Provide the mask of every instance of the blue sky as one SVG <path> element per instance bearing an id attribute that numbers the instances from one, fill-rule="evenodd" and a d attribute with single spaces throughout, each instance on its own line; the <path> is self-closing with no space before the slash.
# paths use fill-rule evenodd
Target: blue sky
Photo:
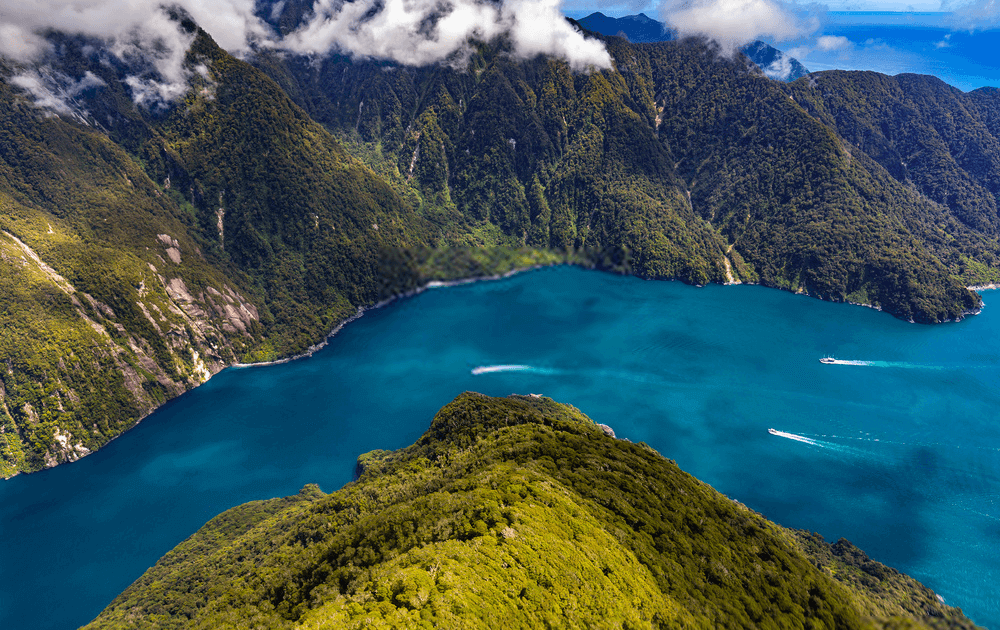
<path id="1" fill-rule="evenodd" d="M 955 26 L 953 14 L 947 13 L 828 12 L 820 31 L 811 36 L 789 41 L 770 43 L 790 53 L 813 71 L 831 69 L 874 70 L 888 74 L 908 72 L 934 75 L 966 92 L 979 87 L 1000 85 L 1000 69 L 997 65 L 1000 48 L 1000 29 L 972 30 Z"/>
<path id="2" fill-rule="evenodd" d="M 805 5 L 769 0 L 634 0 L 623 2 L 608 0 L 596 8 L 585 0 L 568 0 L 563 8 L 571 17 L 581 17 L 597 10 L 609 15 L 620 16 L 641 12 L 689 31 L 712 36 L 725 45 L 737 45 L 746 38 L 763 40 L 792 55 L 813 71 L 832 69 L 873 70 L 889 74 L 909 72 L 934 75 L 965 91 L 985 86 L 1000 86 L 1000 7 L 991 0 L 961 4 L 952 3 L 891 1 L 865 2 L 846 0 L 825 5 Z"/>

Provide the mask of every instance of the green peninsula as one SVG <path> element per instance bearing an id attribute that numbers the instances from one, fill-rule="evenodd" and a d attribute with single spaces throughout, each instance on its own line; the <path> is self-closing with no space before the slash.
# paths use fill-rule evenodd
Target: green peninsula
<path id="1" fill-rule="evenodd" d="M 844 539 L 830 546 L 817 535 L 780 527 L 687 474 L 646 445 L 613 439 L 576 408 L 536 396 L 491 397 L 466 392 L 438 412 L 426 433 L 414 445 L 395 452 L 376 451 L 358 458 L 359 479 L 328 495 L 309 485 L 296 496 L 246 504 L 224 512 L 166 555 L 88 625 L 89 629 L 496 627 L 717 628 L 975 628 L 958 610 L 943 605 L 930 590 L 903 574 L 874 561 Z"/>

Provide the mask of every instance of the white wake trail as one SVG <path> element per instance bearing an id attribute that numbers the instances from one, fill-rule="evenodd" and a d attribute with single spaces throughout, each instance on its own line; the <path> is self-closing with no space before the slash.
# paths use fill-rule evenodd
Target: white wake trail
<path id="1" fill-rule="evenodd" d="M 835 365 L 858 366 L 869 367 L 892 368 L 914 369 L 937 370 L 945 369 L 943 366 L 916 364 L 915 363 L 871 360 L 860 360 L 838 359 L 830 357 L 824 357 L 819 361 L 826 365 Z"/>
<path id="2" fill-rule="evenodd" d="M 869 366 L 873 363 L 869 361 L 857 360 L 846 360 L 832 359 L 828 361 L 824 361 L 825 364 L 836 365 L 864 366 Z"/>
<path id="3" fill-rule="evenodd" d="M 800 435 L 777 430 L 769 427 L 768 432 L 773 435 L 815 446 L 822 448 L 826 447 L 816 440 Z"/>
<path id="4" fill-rule="evenodd" d="M 788 439 L 823 449 L 831 454 L 835 453 L 842 456 L 847 456 L 858 461 L 870 460 L 880 458 L 874 456 L 864 450 L 840 444 L 815 439 L 806 435 L 792 433 L 778 430 L 772 428 L 767 431 L 772 435 Z"/>
<path id="5" fill-rule="evenodd" d="M 526 372 L 547 375 L 557 374 L 556 370 L 521 364 L 503 364 L 501 365 L 494 365 L 480 366 L 476 367 L 471 370 L 472 375 L 479 375 L 495 373 L 516 372 Z"/>
<path id="6" fill-rule="evenodd" d="M 875 445 L 885 445 L 942 449 L 961 449 L 994 452 L 1000 452 L 1000 447 L 970 444 L 959 444 L 939 442 L 909 441 L 900 441 L 867 436 L 858 436 L 810 433 L 802 435 L 811 439 L 839 440 L 859 442 Z"/>

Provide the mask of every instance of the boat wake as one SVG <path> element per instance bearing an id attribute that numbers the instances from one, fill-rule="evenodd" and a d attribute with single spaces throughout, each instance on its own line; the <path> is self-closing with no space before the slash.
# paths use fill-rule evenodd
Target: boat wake
<path id="1" fill-rule="evenodd" d="M 820 358 L 820 362 L 827 365 L 840 365 L 891 368 L 918 369 L 938 370 L 945 369 L 941 366 L 925 365 L 906 362 L 876 361 L 878 360 L 858 360 L 836 359 L 829 357 Z"/>
<path id="2" fill-rule="evenodd" d="M 824 449 L 831 453 L 836 453 L 839 455 L 846 455 L 861 460 L 866 460 L 872 457 L 863 450 L 827 441 L 820 440 L 805 435 L 792 433 L 769 428 L 768 430 L 769 434 Z"/>
<path id="3" fill-rule="evenodd" d="M 873 437 L 868 434 L 860 436 L 850 436 L 831 434 L 819 434 L 810 433 L 798 435 L 800 437 L 812 440 L 819 445 L 826 440 L 836 440 L 857 443 L 864 443 L 866 448 L 881 446 L 900 446 L 914 448 L 959 449 L 1000 453 L 1000 448 L 994 446 L 982 445 L 959 444 L 940 442 L 910 441 L 903 441 Z M 829 441 L 824 443 L 831 444 Z"/>
<path id="4" fill-rule="evenodd" d="M 477 366 L 470 371 L 472 375 L 483 375 L 487 374 L 516 372 L 546 375 L 564 375 L 602 379 L 618 379 L 644 383 L 662 384 L 665 380 L 661 375 L 626 370 L 586 369 L 572 369 L 568 370 L 533 366 L 526 364 L 500 364 Z"/>
<path id="5" fill-rule="evenodd" d="M 558 374 L 557 370 L 546 368 L 542 368 L 529 365 L 517 364 L 504 364 L 502 365 L 496 365 L 480 366 L 476 367 L 471 370 L 472 375 L 479 375 L 495 373 L 516 372 L 524 372 L 547 375 Z"/>
<path id="6" fill-rule="evenodd" d="M 840 365 L 863 366 L 870 366 L 874 362 L 859 360 L 848 360 L 836 359 L 827 357 L 820 360 L 820 362 L 829 365 Z"/>
<path id="7" fill-rule="evenodd" d="M 777 430 L 772 428 L 768 429 L 769 434 L 804 443 L 822 448 L 826 447 L 818 441 L 804 436 Z"/>

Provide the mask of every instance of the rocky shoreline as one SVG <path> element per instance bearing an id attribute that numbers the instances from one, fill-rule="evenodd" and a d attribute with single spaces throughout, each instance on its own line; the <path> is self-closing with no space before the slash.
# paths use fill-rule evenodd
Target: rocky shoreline
<path id="1" fill-rule="evenodd" d="M 335 336 L 347 325 L 363 316 L 367 311 L 381 308 L 398 300 L 413 297 L 430 289 L 458 286 L 480 282 L 500 280 L 523 273 L 554 265 L 535 265 L 528 267 L 516 268 L 502 274 L 498 274 L 461 279 L 450 281 L 430 281 L 419 287 L 388 298 L 368 306 L 360 306 L 355 314 L 345 319 L 336 326 L 325 336 L 323 340 L 311 346 L 304 351 L 295 355 L 269 361 L 249 363 L 234 363 L 229 367 L 240 368 L 248 368 L 278 365 L 309 357 L 329 344 L 330 339 Z"/>

